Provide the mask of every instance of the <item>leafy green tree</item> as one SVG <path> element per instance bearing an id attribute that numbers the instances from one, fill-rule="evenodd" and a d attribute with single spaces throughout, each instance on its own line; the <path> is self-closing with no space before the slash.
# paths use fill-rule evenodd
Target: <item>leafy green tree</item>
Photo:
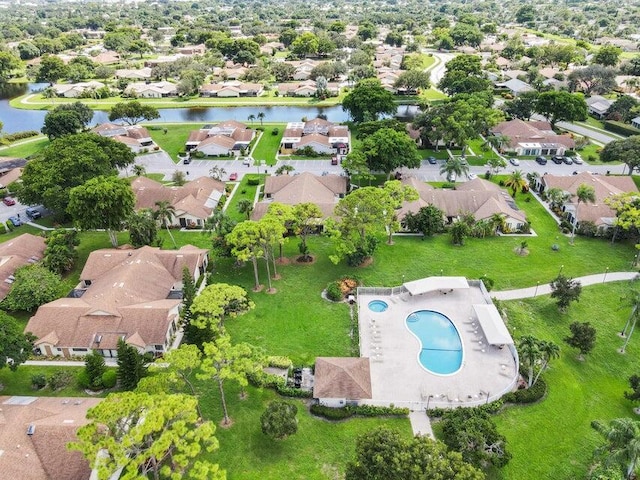
<path id="1" fill-rule="evenodd" d="M 421 70 L 413 69 L 415 70 L 407 70 L 402 72 L 394 83 L 394 87 L 397 88 L 405 89 L 410 92 L 420 89 L 428 89 L 431 85 L 429 73 Z"/>
<path id="2" fill-rule="evenodd" d="M 556 300 L 557 305 L 561 312 L 565 312 L 572 301 L 578 301 L 582 290 L 581 282 L 560 274 L 550 283 L 551 289 L 551 298 L 557 299 Z"/>
<path id="3" fill-rule="evenodd" d="M 77 255 L 75 248 L 79 245 L 80 241 L 76 230 L 69 230 L 62 228 L 58 228 L 50 233 L 45 240 L 46 246 L 44 253 L 43 264 L 51 271 L 56 274 L 66 273 L 72 269 Z"/>
<path id="4" fill-rule="evenodd" d="M 300 252 L 305 260 L 309 258 L 309 250 L 307 242 L 310 235 L 316 231 L 318 226 L 318 221 L 324 217 L 323 213 L 317 205 L 313 203 L 301 203 L 294 206 L 292 214 L 292 225 L 296 235 L 300 238 Z"/>
<path id="5" fill-rule="evenodd" d="M 604 94 L 609 92 L 617 86 L 616 77 L 618 71 L 613 68 L 597 64 L 574 70 L 568 75 L 569 85 L 572 91 L 582 91 L 585 95 Z"/>
<path id="6" fill-rule="evenodd" d="M 250 218 L 250 216 L 254 208 L 253 202 L 250 200 L 245 198 L 240 200 L 237 204 L 237 209 L 240 214 L 246 215 L 248 221 Z"/>
<path id="7" fill-rule="evenodd" d="M 429 205 L 422 207 L 416 213 L 408 212 L 403 221 L 409 231 L 422 233 L 423 239 L 436 233 L 440 233 L 444 231 L 444 212 L 434 205 L 430 203 Z"/>
<path id="8" fill-rule="evenodd" d="M 528 377 L 528 387 L 534 386 L 535 370 L 536 365 L 542 356 L 540 348 L 540 340 L 530 335 L 526 335 L 521 337 L 518 343 L 518 348 L 519 356 L 522 366 L 526 372 Z"/>
<path id="9" fill-rule="evenodd" d="M 403 185 L 399 180 L 391 180 L 384 183 L 383 189 L 387 194 L 384 198 L 385 203 L 383 213 L 385 220 L 385 228 L 387 232 L 387 242 L 389 245 L 393 244 L 392 235 L 400 229 L 400 223 L 397 216 L 397 212 L 405 202 L 412 202 L 418 200 L 419 196 L 417 191 L 412 187 L 408 185 Z"/>
<path id="10" fill-rule="evenodd" d="M 73 103 L 63 104 L 55 107 L 51 112 L 71 112 L 75 113 L 82 126 L 85 127 L 89 125 L 93 118 L 94 114 L 93 110 L 83 103 L 79 101 Z"/>
<path id="11" fill-rule="evenodd" d="M 384 427 L 380 427 L 356 437 L 356 458 L 347 463 L 346 469 L 345 480 L 410 480 L 433 479 L 482 480 L 486 477 L 483 473 L 464 461 L 459 453 L 449 451 L 443 443 L 433 440 L 426 436 L 418 436 L 407 440 L 403 439 L 397 431 Z"/>
<path id="12" fill-rule="evenodd" d="M 103 386 L 102 381 L 102 376 L 106 370 L 105 360 L 104 357 L 94 350 L 85 357 L 85 368 L 84 370 L 87 376 L 89 382 L 89 386 L 93 388 L 100 388 Z"/>
<path id="13" fill-rule="evenodd" d="M 134 100 L 135 101 L 122 102 L 115 104 L 109 113 L 109 121 L 122 120 L 129 125 L 135 125 L 144 120 L 149 121 L 160 118 L 160 115 L 157 108 L 150 105 L 144 104 Z"/>
<path id="14" fill-rule="evenodd" d="M 69 196 L 69 204 L 67 210 L 77 224 L 83 229 L 107 229 L 111 242 L 114 247 L 118 245 L 117 234 L 122 228 L 125 221 L 132 214 L 135 200 L 130 184 L 127 180 L 111 176 L 99 176 L 71 189 Z"/>
<path id="15" fill-rule="evenodd" d="M 359 81 L 351 91 L 347 94 L 342 103 L 343 110 L 348 112 L 353 121 L 358 122 L 377 120 L 380 115 L 396 113 L 397 108 L 393 95 L 383 88 L 379 80 L 374 78 L 368 78 Z"/>
<path id="16" fill-rule="evenodd" d="M 630 418 L 619 418 L 612 420 L 608 426 L 599 421 L 594 421 L 591 425 L 598 433 L 604 437 L 606 443 L 596 450 L 596 454 L 603 456 L 605 465 L 611 465 L 620 467 L 625 473 L 625 480 L 632 480 L 638 471 L 638 463 L 640 459 L 640 422 L 634 420 Z"/>
<path id="17" fill-rule="evenodd" d="M 538 340 L 538 350 L 541 356 L 540 360 L 540 367 L 533 381 L 533 385 L 537 382 L 542 373 L 544 373 L 547 369 L 551 360 L 560 357 L 560 347 L 552 341 Z"/>
<path id="18" fill-rule="evenodd" d="M 133 162 L 135 157 L 132 151 L 125 145 L 108 138 L 89 133 L 70 135 L 55 140 L 25 166 L 22 176 L 22 184 L 17 192 L 18 197 L 23 204 L 41 204 L 60 215 L 64 214 L 69 203 L 69 193 L 72 188 L 83 184 L 88 180 L 101 175 L 117 175 L 117 168 L 124 168 Z"/>
<path id="19" fill-rule="evenodd" d="M 47 113 L 44 120 L 44 124 L 41 130 L 43 134 L 47 135 L 50 141 L 51 140 L 71 134 L 77 133 L 83 126 L 77 115 L 71 111 L 52 111 Z"/>
<path id="20" fill-rule="evenodd" d="M 129 232 L 129 238 L 132 245 L 137 248 L 146 245 L 152 245 L 156 246 L 158 242 L 158 228 L 157 223 L 151 210 L 149 209 L 140 209 L 142 210 L 132 212 L 126 220 L 126 225 Z"/>
<path id="21" fill-rule="evenodd" d="M 285 240 L 285 234 L 287 230 L 283 222 L 272 216 L 266 215 L 258 221 L 260 232 L 260 244 L 263 251 L 266 265 L 269 292 L 274 293 L 271 283 L 271 275 L 269 261 L 271 260 L 273 264 L 274 274 L 274 278 L 279 278 L 277 271 L 276 264 L 275 245 L 282 245 Z"/>
<path id="22" fill-rule="evenodd" d="M 300 35 L 292 42 L 290 50 L 295 55 L 299 57 L 305 57 L 314 54 L 318 51 L 319 43 L 318 37 L 314 33 L 310 32 L 305 32 Z"/>
<path id="23" fill-rule="evenodd" d="M 628 174 L 631 175 L 636 168 L 640 167 L 640 135 L 636 135 L 620 140 L 615 140 L 605 145 L 600 154 L 600 159 L 605 162 L 619 161 L 626 164 L 629 169 Z"/>
<path id="24" fill-rule="evenodd" d="M 129 345 L 120 337 L 117 347 L 117 363 L 118 367 L 117 374 L 121 389 L 127 391 L 131 391 L 136 388 L 140 379 L 144 377 L 146 373 L 145 362 L 143 355 L 139 353 L 136 347 Z"/>
<path id="25" fill-rule="evenodd" d="M 475 47 L 479 46 L 484 36 L 480 29 L 476 26 L 458 22 L 450 31 L 450 35 L 453 40 L 455 45 L 459 46 L 464 45 Z"/>
<path id="26" fill-rule="evenodd" d="M 44 304 L 59 298 L 62 294 L 63 285 L 58 275 L 39 265 L 36 264 L 19 267 L 14 274 L 15 279 L 11 286 L 9 293 L 3 301 L 3 307 L 11 311 L 15 311 L 24 310 L 29 312 Z"/>
<path id="27" fill-rule="evenodd" d="M 621 337 L 625 338 L 625 342 L 621 348 L 621 352 L 624 353 L 627 345 L 635 329 L 638 319 L 640 316 L 640 292 L 636 290 L 631 289 L 620 299 L 622 306 L 631 307 L 631 312 L 621 333 Z"/>
<path id="28" fill-rule="evenodd" d="M 568 345 L 579 350 L 580 354 L 580 359 L 582 360 L 586 354 L 590 353 L 595 346 L 596 336 L 596 329 L 587 322 L 574 322 L 570 324 L 569 328 L 571 332 L 571 336 L 565 337 L 564 340 Z"/>
<path id="29" fill-rule="evenodd" d="M 506 440 L 504 436 L 499 434 L 495 423 L 487 412 L 477 408 L 458 408 L 447 411 L 442 418 L 443 441 L 451 450 L 459 452 L 462 456 L 463 460 L 480 469 L 485 469 L 491 466 L 500 468 L 506 465 L 512 456 L 506 449 Z"/>
<path id="30" fill-rule="evenodd" d="M 270 67 L 273 74 L 277 82 L 285 82 L 291 80 L 296 71 L 295 67 L 291 64 L 282 62 L 273 63 Z"/>
<path id="31" fill-rule="evenodd" d="M 564 91 L 548 91 L 540 94 L 536 104 L 536 111 L 547 118 L 553 128 L 555 128 L 556 123 L 560 121 L 581 121 L 587 119 L 587 106 L 582 94 L 571 93 Z"/>
<path id="32" fill-rule="evenodd" d="M 536 91 L 531 91 L 529 92 L 524 92 L 520 94 L 512 100 L 505 101 L 503 108 L 506 114 L 512 117 L 520 119 L 525 121 L 529 121 L 531 117 L 535 112 L 539 93 Z"/>
<path id="33" fill-rule="evenodd" d="M 486 166 L 489 167 L 489 173 L 492 175 L 496 175 L 503 169 L 507 168 L 507 162 L 501 157 L 492 157 L 487 161 Z"/>
<path id="34" fill-rule="evenodd" d="M 78 441 L 70 444 L 69 449 L 80 451 L 98 472 L 98 480 L 108 480 L 122 468 L 121 478 L 151 478 L 158 479 L 181 478 L 196 480 L 223 480 L 226 476 L 217 465 L 202 459 L 204 451 L 210 452 L 218 448 L 214 425 L 210 421 L 204 422 L 198 417 L 195 398 L 188 395 L 151 394 L 132 392 L 125 392 L 110 395 L 86 413 L 90 423 L 78 429 Z"/>
<path id="35" fill-rule="evenodd" d="M 575 243 L 574 242 L 575 234 L 576 227 L 578 223 L 578 215 L 579 207 L 581 203 L 596 203 L 596 196 L 594 187 L 590 185 L 586 184 L 582 184 L 578 186 L 575 196 L 577 201 L 576 205 L 575 218 L 573 224 L 571 240 L 571 244 Z"/>
<path id="36" fill-rule="evenodd" d="M 449 95 L 453 95 L 461 93 L 468 93 L 488 91 L 492 83 L 484 77 L 480 57 L 473 55 L 458 55 L 446 64 L 446 70 L 444 75 L 439 84 L 439 88 Z"/>
<path id="37" fill-rule="evenodd" d="M 608 118 L 618 115 L 620 120 L 624 122 L 630 123 L 633 118 L 640 113 L 640 102 L 630 95 L 623 95 L 618 97 L 610 107 L 607 113 Z"/>
<path id="38" fill-rule="evenodd" d="M 212 380 L 217 383 L 220 394 L 224 417 L 223 423 L 227 426 L 230 422 L 224 390 L 224 381 L 233 381 L 245 388 L 248 384 L 248 375 L 259 370 L 260 366 L 255 360 L 252 347 L 244 343 L 232 345 L 230 336 L 221 333 L 213 342 L 203 344 L 204 352 L 201 368 L 201 373 L 195 375 L 199 380 Z"/>
<path id="39" fill-rule="evenodd" d="M 21 60 L 30 60 L 39 56 L 40 56 L 40 50 L 31 42 L 20 42 L 17 47 L 16 47 Z"/>
<path id="40" fill-rule="evenodd" d="M 516 21 L 519 23 L 526 23 L 533 22 L 536 18 L 537 13 L 535 9 L 534 5 L 528 4 L 522 6 L 517 10 L 516 15 Z"/>
<path id="41" fill-rule="evenodd" d="M 453 245 L 463 246 L 466 238 L 471 232 L 471 228 L 467 222 L 460 219 L 458 219 L 451 225 L 450 230 Z"/>
<path id="42" fill-rule="evenodd" d="M 159 221 L 166 230 L 172 241 L 174 248 L 178 247 L 169 227 L 172 223 L 172 221 L 175 216 L 175 207 L 168 201 L 164 200 L 160 200 L 155 203 L 156 208 L 153 212 L 154 220 Z"/>
<path id="43" fill-rule="evenodd" d="M 375 38 L 377 34 L 377 28 L 372 22 L 368 21 L 364 21 L 358 25 L 358 29 L 357 34 L 360 39 L 364 41 Z"/>
<path id="44" fill-rule="evenodd" d="M 523 192 L 528 190 L 528 182 L 524 176 L 521 170 L 514 170 L 504 182 L 505 186 L 511 189 L 513 198 L 515 198 L 518 192 Z"/>
<path id="45" fill-rule="evenodd" d="M 15 319 L 4 312 L 0 310 L 0 370 L 8 365 L 12 371 L 16 371 L 19 365 L 29 359 L 34 347 L 33 343 L 36 337 L 28 332 L 24 334 L 23 328 Z"/>
<path id="46" fill-rule="evenodd" d="M 342 167 L 349 176 L 358 176 L 358 186 L 361 186 L 361 180 L 371 180 L 375 178 L 371 173 L 368 164 L 366 155 L 360 149 L 354 149 L 342 160 Z"/>
<path id="47" fill-rule="evenodd" d="M 217 283 L 208 286 L 194 299 L 190 307 L 190 322 L 185 331 L 185 340 L 200 347 L 206 342 L 211 340 L 217 335 L 223 332 L 225 321 L 229 318 L 234 318 L 249 311 L 255 307 L 254 303 L 248 299 L 246 291 L 239 286 Z"/>
<path id="48" fill-rule="evenodd" d="M 415 143 L 406 133 L 387 128 L 382 128 L 362 141 L 360 149 L 366 158 L 368 167 L 372 171 L 383 171 L 389 180 L 393 171 L 401 167 L 416 168 L 420 167 L 421 159 Z"/>
<path id="49" fill-rule="evenodd" d="M 298 428 L 298 422 L 296 417 L 298 409 L 293 403 L 282 401 L 272 401 L 267 406 L 260 419 L 262 432 L 266 435 L 274 439 L 281 440 L 296 433 Z"/>
<path id="50" fill-rule="evenodd" d="M 616 66 L 622 53 L 622 49 L 616 46 L 608 44 L 601 47 L 594 55 L 592 60 L 594 64 L 613 67 Z"/>
<path id="51" fill-rule="evenodd" d="M 226 237 L 226 241 L 231 247 L 232 254 L 240 261 L 244 262 L 251 260 L 254 270 L 255 285 L 254 290 L 259 292 L 260 286 L 258 272 L 257 259 L 263 257 L 264 253 L 260 245 L 261 234 L 259 226 L 257 222 L 248 220 L 237 224 L 233 229 Z"/>
<path id="52" fill-rule="evenodd" d="M 59 57 L 50 55 L 43 55 L 36 75 L 36 81 L 41 82 L 46 82 L 52 85 L 58 80 L 66 76 L 68 67 L 64 63 Z"/>
<path id="53" fill-rule="evenodd" d="M 624 398 L 636 402 L 640 399 L 640 376 L 633 374 L 628 379 L 630 385 L 631 391 L 624 391 Z"/>

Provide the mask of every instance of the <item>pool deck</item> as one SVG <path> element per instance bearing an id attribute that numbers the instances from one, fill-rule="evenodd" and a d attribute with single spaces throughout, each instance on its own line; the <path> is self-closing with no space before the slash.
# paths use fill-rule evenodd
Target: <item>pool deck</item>
<path id="1" fill-rule="evenodd" d="M 499 397 L 514 386 L 518 375 L 516 362 L 509 348 L 488 345 L 474 313 L 472 305 L 489 303 L 479 286 L 444 292 L 437 291 L 411 297 L 408 292 L 397 295 L 358 294 L 360 347 L 361 357 L 370 357 L 370 367 L 373 399 L 362 402 L 378 405 L 392 404 L 416 411 L 434 407 L 472 406 L 481 404 Z M 408 315 L 417 310 L 434 310 L 447 316 L 455 325 L 461 338 L 463 347 L 463 364 L 458 372 L 445 376 L 433 374 L 422 367 L 418 359 L 421 346 L 419 340 L 409 331 L 405 321 Z M 386 311 L 378 313 L 369 310 L 368 303 L 373 300 L 383 300 L 390 306 Z"/>

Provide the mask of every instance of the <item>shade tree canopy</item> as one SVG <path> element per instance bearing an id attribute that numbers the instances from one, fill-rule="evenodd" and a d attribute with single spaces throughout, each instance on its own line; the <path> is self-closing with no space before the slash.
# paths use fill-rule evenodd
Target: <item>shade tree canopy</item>
<path id="1" fill-rule="evenodd" d="M 624 139 L 616 140 L 608 143 L 602 150 L 600 154 L 600 159 L 604 162 L 620 161 L 626 164 L 629 169 L 628 174 L 631 175 L 636 168 L 640 167 L 640 135 L 636 135 Z"/>
<path id="2" fill-rule="evenodd" d="M 150 105 L 143 104 L 138 101 L 130 101 L 126 102 L 121 102 L 114 105 L 109 113 L 109 120 L 111 121 L 122 120 L 129 125 L 133 125 L 137 124 L 143 120 L 149 121 L 159 118 L 160 116 L 158 109 Z"/>
<path id="3" fill-rule="evenodd" d="M 560 121 L 579 121 L 586 120 L 587 116 L 587 107 L 583 94 L 571 93 L 564 91 L 549 91 L 541 93 L 538 97 L 536 104 L 536 112 L 546 117 L 553 128 Z"/>
<path id="4" fill-rule="evenodd" d="M 405 132 L 399 132 L 393 129 L 387 128 L 383 128 L 368 136 L 361 143 L 360 150 L 365 156 L 369 170 L 374 171 L 380 171 L 385 173 L 389 179 L 393 171 L 401 167 L 416 168 L 420 167 L 421 159 L 415 143 Z"/>
<path id="5" fill-rule="evenodd" d="M 14 318 L 8 315 L 4 312 L 0 311 L 0 369 L 8 366 L 12 371 L 16 371 L 19 365 L 28 360 L 31 355 L 33 348 L 33 343 L 36 337 L 29 333 L 23 333 L 23 329 Z"/>
<path id="6" fill-rule="evenodd" d="M 381 114 L 394 114 L 397 108 L 392 94 L 383 88 L 379 80 L 374 78 L 360 80 L 351 91 L 347 94 L 342 103 L 343 110 L 348 112 L 352 119 L 356 122 L 370 121 L 377 120 Z"/>

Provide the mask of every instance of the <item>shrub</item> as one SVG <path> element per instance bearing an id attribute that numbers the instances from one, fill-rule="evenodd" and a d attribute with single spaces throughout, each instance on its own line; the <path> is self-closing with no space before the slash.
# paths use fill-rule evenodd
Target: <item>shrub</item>
<path id="1" fill-rule="evenodd" d="M 260 177 L 256 175 L 247 175 L 247 185 L 251 186 L 255 186 L 259 185 L 260 181 Z"/>
<path id="2" fill-rule="evenodd" d="M 66 387 L 70 385 L 74 378 L 74 376 L 72 372 L 68 370 L 59 370 L 51 374 L 48 378 L 48 383 L 51 390 L 55 391 Z"/>
<path id="3" fill-rule="evenodd" d="M 102 383 L 105 388 L 114 388 L 117 382 L 117 373 L 116 369 L 110 368 L 105 371 L 102 375 Z"/>
<path id="4" fill-rule="evenodd" d="M 604 121 L 604 128 L 609 131 L 623 135 L 627 136 L 640 135 L 640 130 L 630 125 L 621 122 L 613 121 Z"/>
<path id="5" fill-rule="evenodd" d="M 310 409 L 312 414 L 331 420 L 341 420 L 355 416 L 375 417 L 380 416 L 399 416 L 404 417 L 409 415 L 409 408 L 400 408 L 392 406 L 388 407 L 368 405 L 361 405 L 349 406 L 337 408 L 324 406 L 319 404 L 313 404 Z"/>
<path id="6" fill-rule="evenodd" d="M 275 136 L 279 134 L 279 127 L 278 129 L 277 127 L 272 129 L 271 134 Z"/>
<path id="7" fill-rule="evenodd" d="M 481 278 L 485 286 L 487 291 L 491 291 L 495 283 L 493 279 L 485 276 Z"/>
<path id="8" fill-rule="evenodd" d="M 306 390 L 285 386 L 280 383 L 275 386 L 276 392 L 283 396 L 297 398 L 311 398 L 313 392 L 310 390 Z"/>
<path id="9" fill-rule="evenodd" d="M 502 397 L 505 402 L 526 404 L 536 402 L 545 396 L 547 388 L 546 384 L 541 377 L 532 387 L 511 392 Z"/>
<path id="10" fill-rule="evenodd" d="M 32 387 L 36 390 L 40 390 L 46 386 L 46 376 L 43 374 L 35 374 L 31 376 L 31 383 Z"/>
<path id="11" fill-rule="evenodd" d="M 204 152 L 197 150 L 194 152 L 192 152 L 193 157 L 200 159 L 204 158 L 205 156 Z"/>
<path id="12" fill-rule="evenodd" d="M 471 407 L 478 411 L 490 414 L 498 413 L 503 406 L 508 394 L 499 399 L 492 402 L 475 407 Z M 428 416 L 432 418 L 440 418 L 451 409 L 435 407 L 427 411 Z M 468 406 L 463 408 L 469 408 Z"/>
<path id="13" fill-rule="evenodd" d="M 8 232 L 12 232 L 14 228 L 13 224 L 8 220 L 5 222 L 5 226 Z"/>
<path id="14" fill-rule="evenodd" d="M 331 420 L 343 420 L 352 416 L 354 414 L 345 408 L 334 408 L 321 405 L 315 404 L 310 407 L 310 412 L 314 415 L 322 417 Z"/>
<path id="15" fill-rule="evenodd" d="M 594 237 L 597 235 L 598 229 L 595 223 L 591 221 L 580 221 L 576 229 L 578 234 L 583 236 L 590 237 Z"/>
<path id="16" fill-rule="evenodd" d="M 259 131 L 264 132 L 264 128 L 263 126 L 259 126 L 254 129 L 257 131 Z"/>
<path id="17" fill-rule="evenodd" d="M 340 287 L 340 281 L 333 281 L 328 284 L 326 290 L 326 295 L 329 300 L 336 301 L 340 301 L 345 297 Z"/>
<path id="18" fill-rule="evenodd" d="M 289 368 L 293 365 L 291 359 L 285 356 L 267 356 L 267 365 L 271 367 L 278 368 Z"/>
<path id="19" fill-rule="evenodd" d="M 19 140 L 36 136 L 40 135 L 40 132 L 32 130 L 17 132 L 3 135 L 2 139 L 10 143 Z"/>

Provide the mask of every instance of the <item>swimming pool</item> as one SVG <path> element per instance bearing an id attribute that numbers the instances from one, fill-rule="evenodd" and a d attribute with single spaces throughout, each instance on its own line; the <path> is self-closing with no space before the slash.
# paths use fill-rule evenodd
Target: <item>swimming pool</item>
<path id="1" fill-rule="evenodd" d="M 372 311 L 378 313 L 386 311 L 388 308 L 388 304 L 385 302 L 381 300 L 373 300 L 368 303 L 368 309 Z"/>
<path id="2" fill-rule="evenodd" d="M 462 343 L 459 333 L 449 318 L 438 312 L 427 310 L 420 310 L 410 314 L 406 320 L 406 326 L 421 343 L 418 359 L 423 368 L 432 373 L 439 375 L 450 375 L 455 373 L 462 367 L 463 353 Z"/>

